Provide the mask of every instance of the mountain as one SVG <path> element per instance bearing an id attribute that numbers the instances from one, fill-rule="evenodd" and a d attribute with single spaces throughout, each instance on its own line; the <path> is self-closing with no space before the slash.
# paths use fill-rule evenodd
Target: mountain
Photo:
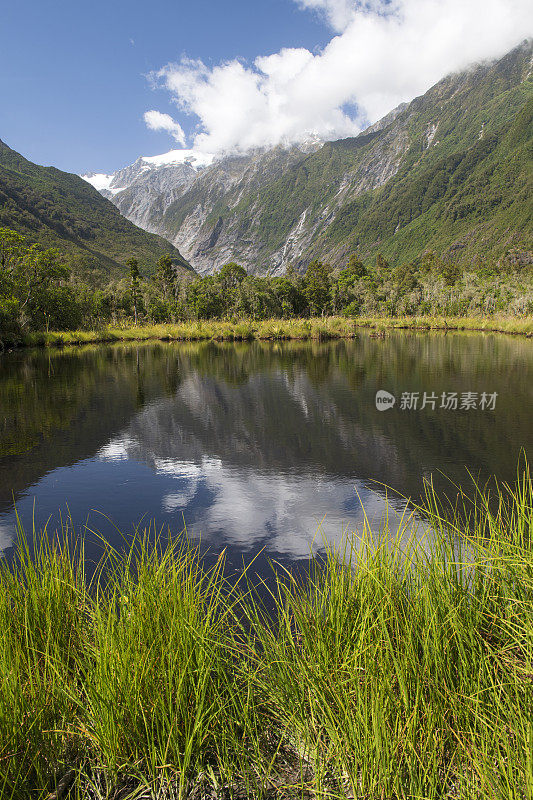
<path id="1" fill-rule="evenodd" d="M 143 267 L 151 271 L 162 255 L 169 253 L 182 274 L 190 273 L 192 268 L 175 247 L 160 237 L 144 231 L 122 216 L 115 206 L 79 176 L 66 173 L 52 167 L 43 167 L 30 162 L 0 140 L 0 226 L 13 229 L 26 236 L 30 242 L 36 242 L 45 247 L 57 247 L 68 256 L 73 267 L 77 272 L 105 275 L 123 273 L 126 259 L 135 255 Z"/>
<path id="2" fill-rule="evenodd" d="M 292 147 L 256 150 L 244 155 L 234 155 L 218 160 L 206 154 L 197 154 L 190 150 L 176 151 L 153 157 L 141 157 L 133 164 L 111 175 L 91 174 L 82 176 L 118 207 L 122 214 L 146 230 L 163 235 L 171 242 L 176 236 L 169 228 L 179 228 L 180 249 L 194 253 L 198 271 L 209 272 L 213 269 L 213 248 L 218 232 L 217 225 L 207 227 L 206 233 L 201 229 L 211 211 L 216 208 L 222 198 L 238 197 L 246 191 L 257 189 L 283 174 L 287 168 L 299 162 L 305 155 L 318 149 L 320 143 L 312 141 Z M 217 251 L 217 266 L 233 259 L 233 241 L 226 247 Z M 241 240 L 241 246 L 250 245 L 250 261 L 254 258 L 253 242 Z M 169 209 L 173 218 L 163 222 Z"/>
<path id="3" fill-rule="evenodd" d="M 109 198 L 135 184 L 141 187 L 145 185 L 153 185 L 154 189 L 163 190 L 170 180 L 178 186 L 192 182 L 198 171 L 212 164 L 214 155 L 191 150 L 179 149 L 158 156 L 146 157 L 140 157 L 134 163 L 110 175 L 102 173 L 89 173 L 81 176 L 105 196 Z"/>
<path id="4" fill-rule="evenodd" d="M 373 258 L 378 251 L 395 264 L 411 259 L 430 248 L 446 259 L 467 265 L 480 257 L 500 260 L 512 257 L 527 258 L 532 246 L 532 115 L 533 111 L 532 40 L 528 40 L 499 60 L 476 65 L 463 72 L 446 77 L 419 98 L 401 106 L 356 137 L 309 147 L 276 148 L 221 159 L 184 175 L 169 171 L 161 181 L 153 170 L 145 170 L 121 191 L 114 178 L 113 202 L 130 219 L 150 231 L 159 233 L 178 247 L 199 272 L 209 272 L 231 259 L 242 263 L 250 273 L 283 272 L 290 263 L 302 270 L 316 256 L 336 265 L 344 264 L 350 252 L 356 251 L 364 258 Z"/>
<path id="5" fill-rule="evenodd" d="M 94 185 L 102 194 L 110 199 L 117 197 L 115 202 L 121 213 L 136 224 L 146 230 L 158 234 L 157 225 L 152 226 L 152 218 L 154 214 L 162 216 L 167 208 L 196 177 L 199 171 L 213 163 L 213 155 L 198 153 L 189 150 L 176 150 L 159 156 L 141 157 L 133 164 L 122 169 L 111 175 L 84 175 L 83 178 Z"/>

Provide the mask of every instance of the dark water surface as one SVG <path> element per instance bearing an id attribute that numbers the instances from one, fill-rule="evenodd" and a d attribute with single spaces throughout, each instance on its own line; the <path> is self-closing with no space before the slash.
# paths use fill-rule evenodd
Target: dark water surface
<path id="1" fill-rule="evenodd" d="M 52 528 L 67 507 L 76 526 L 86 523 L 117 544 L 121 537 L 102 513 L 126 534 L 153 519 L 178 533 L 186 522 L 191 538 L 199 537 L 216 553 L 226 548 L 233 566 L 263 550 L 258 571 L 269 557 L 290 565 L 308 556 L 312 542 L 336 541 L 362 523 L 361 498 L 369 518 L 379 524 L 385 505 L 383 483 L 406 496 L 420 498 L 424 478 L 432 477 L 438 489 L 450 493 L 451 486 L 440 471 L 457 483 L 468 483 L 467 468 L 483 480 L 492 475 L 512 482 L 522 447 L 531 458 L 533 451 L 533 343 L 525 339 L 493 335 L 391 333 L 383 340 L 362 332 L 357 340 L 328 343 L 170 344 L 164 343 L 11 353 L 0 356 L 0 548 L 9 558 L 15 534 L 15 506 L 26 528 L 43 525 L 50 516 Z M 440 409 L 443 393 L 477 394 L 477 409 Z M 394 409 L 377 411 L 374 395 L 383 388 L 398 398 Z M 403 392 L 420 393 L 417 410 L 401 409 L 400 399 Z M 494 410 L 479 408 L 482 393 L 497 393 Z M 421 409 L 424 392 L 437 397 L 436 402 Z"/>

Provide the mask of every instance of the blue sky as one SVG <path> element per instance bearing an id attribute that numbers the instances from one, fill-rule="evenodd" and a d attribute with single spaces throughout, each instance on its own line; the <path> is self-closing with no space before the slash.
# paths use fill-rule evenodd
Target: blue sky
<path id="1" fill-rule="evenodd" d="M 13 0 L 4 3 L 0 15 L 0 138 L 33 161 L 73 172 L 111 172 L 134 161 L 139 155 L 152 156 L 184 145 L 214 155 L 318 137 L 324 140 L 354 135 L 401 103 L 421 94 L 446 74 L 482 59 L 499 57 L 533 32 L 530 0 L 222 0 L 50 0 Z M 151 111 L 152 128 L 164 123 L 168 130 L 149 130 L 143 116 Z"/>
<path id="2" fill-rule="evenodd" d="M 290 0 L 194 0 L 182 1 L 146 0 L 19 0 L 3 3 L 0 21 L 0 138 L 33 161 L 74 172 L 89 170 L 112 171 L 133 161 L 140 155 L 151 155 L 171 149 L 173 143 L 166 133 L 149 131 L 143 121 L 143 113 L 152 107 L 175 116 L 187 132 L 195 129 L 195 120 L 180 112 L 166 92 L 153 89 L 144 75 L 184 55 L 213 64 L 231 58 L 253 59 L 257 55 L 275 52 L 285 46 L 314 48 L 323 46 L 331 36 L 324 22 L 314 12 L 303 12 Z"/>

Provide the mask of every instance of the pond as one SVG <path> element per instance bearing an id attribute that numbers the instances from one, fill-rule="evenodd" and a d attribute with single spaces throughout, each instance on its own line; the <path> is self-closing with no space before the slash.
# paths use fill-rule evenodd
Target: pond
<path id="1" fill-rule="evenodd" d="M 115 544 L 151 522 L 177 533 L 186 525 L 191 540 L 199 540 L 215 554 L 225 548 L 230 564 L 236 568 L 260 553 L 256 571 L 264 570 L 269 559 L 291 566 L 309 557 L 310 548 L 341 540 L 344 534 L 361 526 L 364 511 L 377 528 L 385 512 L 387 490 L 395 508 L 403 508 L 402 496 L 418 500 L 424 492 L 424 480 L 432 479 L 439 492 L 456 493 L 453 484 L 470 484 L 469 472 L 483 482 L 491 476 L 513 482 L 521 450 L 533 454 L 533 344 L 526 339 L 483 334 L 390 332 L 382 339 L 362 330 L 356 340 L 327 342 L 149 343 L 7 353 L 0 358 L 0 548 L 8 558 L 13 551 L 17 513 L 28 531 L 49 521 L 51 531 L 68 514 L 77 530 L 86 525 Z M 396 400 L 376 407 L 378 391 Z"/>

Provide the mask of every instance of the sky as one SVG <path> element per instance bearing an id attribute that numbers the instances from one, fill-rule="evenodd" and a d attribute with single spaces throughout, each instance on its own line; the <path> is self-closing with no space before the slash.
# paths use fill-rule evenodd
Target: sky
<path id="1" fill-rule="evenodd" d="M 530 0 L 224 0 L 127 0 L 15 0 L 0 0 L 0 139 L 33 161 L 72 172 L 113 172 L 138 158 L 184 147 L 219 154 L 302 140 L 317 135 L 324 139 L 353 135 L 400 103 L 421 94 L 448 72 L 466 67 L 471 62 L 500 56 L 533 32 L 533 14 Z"/>

